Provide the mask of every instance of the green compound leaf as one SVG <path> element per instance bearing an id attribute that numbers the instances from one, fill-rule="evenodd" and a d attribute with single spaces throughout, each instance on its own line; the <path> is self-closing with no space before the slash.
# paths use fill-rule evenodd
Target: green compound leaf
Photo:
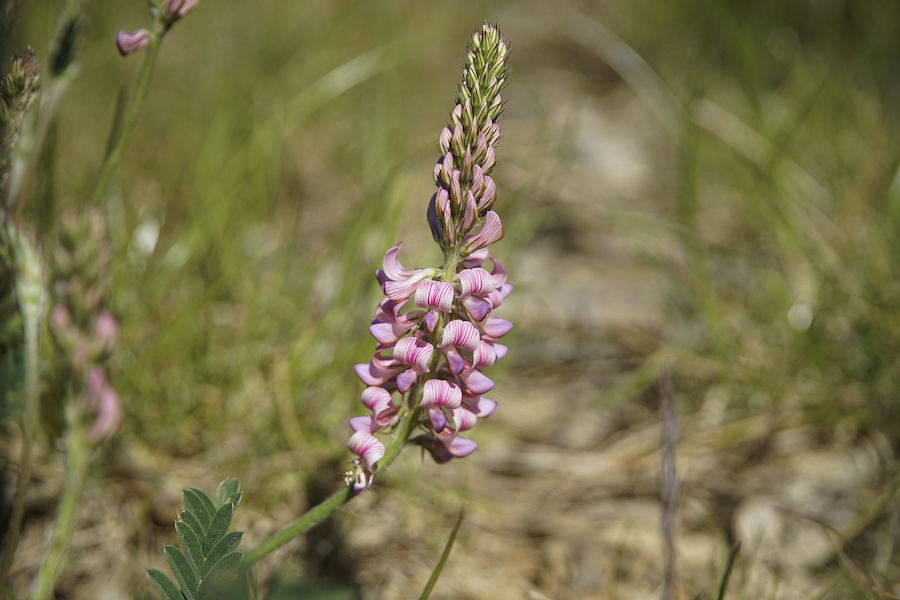
<path id="1" fill-rule="evenodd" d="M 174 582 L 166 575 L 162 572 L 156 569 L 150 569 L 146 572 L 152 584 L 159 594 L 162 600 L 184 600 L 184 597 Z"/>
<path id="2" fill-rule="evenodd" d="M 229 502 L 223 505 L 215 514 L 211 521 L 205 538 L 203 544 L 203 549 L 207 555 L 225 535 L 231 523 L 234 511 L 234 505 Z"/>
<path id="3" fill-rule="evenodd" d="M 185 554 L 191 566 L 195 578 L 199 578 L 201 570 L 205 562 L 205 557 L 200 539 L 192 527 L 183 521 L 175 521 L 175 528 Z"/>
<path id="4" fill-rule="evenodd" d="M 234 506 L 236 508 L 240 501 L 240 480 L 237 478 L 232 478 L 224 480 L 220 483 L 216 491 L 216 504 L 219 508 L 227 502 L 231 502 Z M 234 496 L 237 496 L 237 501 L 233 500 Z"/>
<path id="5" fill-rule="evenodd" d="M 187 510 L 200 522 L 203 534 L 208 530 L 211 520 L 215 512 L 215 507 L 208 495 L 198 488 L 183 489 L 183 501 Z"/>
<path id="6" fill-rule="evenodd" d="M 198 596 L 199 585 L 188 560 L 180 549 L 170 545 L 164 545 L 164 553 L 177 581 L 181 588 L 181 592 L 187 600 L 196 600 Z"/>
<path id="7" fill-rule="evenodd" d="M 227 555 L 233 552 L 241 542 L 243 532 L 231 532 L 223 537 L 212 549 L 207 556 L 202 572 L 202 576 L 206 577 L 218 563 Z"/>

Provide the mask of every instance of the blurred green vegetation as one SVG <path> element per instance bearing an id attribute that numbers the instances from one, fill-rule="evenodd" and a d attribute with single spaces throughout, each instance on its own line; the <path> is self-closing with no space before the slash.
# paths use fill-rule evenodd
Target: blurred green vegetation
<path id="1" fill-rule="evenodd" d="M 653 350 L 617 387 L 629 401 L 652 381 L 663 362 L 674 369 L 683 411 L 698 410 L 710 389 L 724 390 L 733 415 L 801 409 L 812 425 L 848 440 L 877 433 L 900 447 L 900 190 L 899 184 L 900 4 L 873 0 L 723 2 L 714 0 L 648 1 L 326 2 L 208 0 L 168 34 L 144 114 L 117 174 L 107 207 L 116 251 L 114 309 L 124 334 L 111 376 L 127 409 L 122 444 L 160 457 L 160 465 L 196 459 L 217 479 L 240 475 L 249 505 L 261 511 L 318 495 L 318 481 L 342 470 L 347 417 L 360 411 L 353 364 L 367 361 L 374 345 L 366 330 L 380 296 L 373 274 L 387 248 L 404 239 L 403 262 L 411 268 L 439 260 L 423 221 L 438 133 L 452 107 L 462 39 L 485 18 L 500 22 L 512 42 L 513 58 L 498 173 L 500 211 L 507 229 L 501 260 L 560 229 L 594 237 L 624 231 L 666 281 L 668 313 Z M 91 4 L 87 37 L 53 137 L 52 185 L 42 185 L 26 210 L 72 205 L 90 196 L 114 118 L 117 95 L 129 92 L 142 57 L 119 58 L 113 44 L 117 30 L 141 28 L 147 20 L 143 1 Z M 614 193 L 586 185 L 580 207 L 557 203 L 562 188 L 572 183 L 575 149 L 565 117 L 572 105 L 611 102 L 628 83 L 656 74 L 660 80 L 631 90 L 630 103 L 661 107 L 675 128 L 644 111 L 633 127 L 654 129 L 645 194 L 634 210 L 614 209 L 600 226 L 595 212 Z M 31 44 L 45 58 L 58 3 L 21 3 L 12 49 Z M 602 23 L 619 37 L 606 51 L 633 51 L 646 62 L 613 65 L 586 39 L 574 33 L 572 8 Z M 553 332 L 517 331 L 522 346 L 540 343 Z M 510 353 L 513 375 L 553 367 L 525 364 Z M 563 76 L 572 87 L 559 94 L 554 86 Z M 598 411 L 614 403 L 600 390 Z"/>

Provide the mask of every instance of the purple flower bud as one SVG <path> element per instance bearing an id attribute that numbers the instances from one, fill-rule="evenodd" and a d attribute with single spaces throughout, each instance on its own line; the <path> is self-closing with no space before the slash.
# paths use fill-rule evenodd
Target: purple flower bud
<path id="1" fill-rule="evenodd" d="M 453 172 L 454 174 L 454 161 L 453 154 L 446 154 L 443 158 L 440 177 L 443 187 L 449 187 L 451 183 Z"/>
<path id="2" fill-rule="evenodd" d="M 460 180 L 460 171 L 454 170 L 452 174 L 450 185 L 450 193 L 451 205 L 455 210 L 464 205 L 463 204 L 463 199 Z"/>
<path id="3" fill-rule="evenodd" d="M 460 233 L 465 234 L 476 224 L 478 216 L 477 203 L 471 190 L 466 191 L 466 200 L 463 213 L 460 219 Z"/>
<path id="4" fill-rule="evenodd" d="M 461 123 L 457 122 L 454 128 L 451 141 L 451 148 L 455 156 L 463 156 L 465 148 L 463 138 L 463 128 Z"/>
<path id="5" fill-rule="evenodd" d="M 450 151 L 452 135 L 454 135 L 448 127 L 444 127 L 441 132 L 439 139 L 439 148 L 441 155 L 445 155 Z"/>
<path id="6" fill-rule="evenodd" d="M 119 32 L 116 38 L 116 45 L 118 50 L 123 57 L 128 55 L 137 50 L 147 45 L 152 34 L 146 29 L 139 29 L 132 33 L 129 33 L 123 30 Z"/>
<path id="7" fill-rule="evenodd" d="M 467 181 L 472 180 L 472 170 L 473 162 L 471 149 L 467 146 L 463 155 L 460 172 L 461 172 L 461 179 Z"/>
<path id="8" fill-rule="evenodd" d="M 496 198 L 496 187 L 493 179 L 489 176 L 484 176 L 484 189 L 478 203 L 478 209 L 480 214 L 483 214 L 492 208 Z"/>

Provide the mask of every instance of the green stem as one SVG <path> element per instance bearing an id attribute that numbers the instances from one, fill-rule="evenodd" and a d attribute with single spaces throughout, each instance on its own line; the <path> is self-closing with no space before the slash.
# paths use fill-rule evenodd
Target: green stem
<path id="1" fill-rule="evenodd" d="M 37 425 L 39 406 L 39 335 L 37 318 L 25 318 L 25 323 L 26 385 L 25 412 L 23 418 L 23 430 L 22 453 L 13 510 L 10 523 L 7 543 L 4 554 L 2 568 L 0 572 L 0 589 L 4 591 L 15 552 L 24 512 L 25 494 L 31 475 L 31 456 Z"/>
<path id="2" fill-rule="evenodd" d="M 56 524 L 50 546 L 44 558 L 34 584 L 31 600 L 47 600 L 50 596 L 60 571 L 74 527 L 76 514 L 87 472 L 88 464 L 89 445 L 82 424 L 81 416 L 78 404 L 80 398 L 69 397 L 65 408 L 67 427 L 66 449 L 67 453 L 65 482 L 56 520 Z"/>
<path id="3" fill-rule="evenodd" d="M 245 554 L 242 563 L 243 567 L 249 567 L 297 537 L 305 533 L 330 516 L 355 497 L 352 486 L 348 486 L 334 494 L 318 505 L 311 509 L 276 533 Z M 378 463 L 378 473 L 384 473 L 401 453 L 418 421 L 419 409 L 417 408 L 406 415 L 399 425 L 390 444 L 387 448 L 385 454 Z M 420 386 L 412 392 L 413 396 L 421 396 Z"/>
<path id="4" fill-rule="evenodd" d="M 127 110 L 125 118 L 101 170 L 92 199 L 94 205 L 100 205 L 106 193 L 113 174 L 121 157 L 124 148 L 132 134 L 136 124 L 142 112 L 148 92 L 152 74 L 165 28 L 158 17 L 153 26 L 153 31 L 146 48 L 146 57 L 139 78 L 138 83 Z"/>

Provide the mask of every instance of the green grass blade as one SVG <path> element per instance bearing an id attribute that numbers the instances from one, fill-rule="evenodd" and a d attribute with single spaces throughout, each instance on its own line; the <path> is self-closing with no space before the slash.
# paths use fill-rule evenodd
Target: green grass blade
<path id="1" fill-rule="evenodd" d="M 439 577 L 448 558 L 458 532 L 463 522 L 465 515 L 465 508 L 463 507 L 460 511 L 455 525 L 451 533 L 441 557 L 433 572 L 425 588 L 420 596 L 420 600 L 427 600 L 436 584 Z"/>
<path id="2" fill-rule="evenodd" d="M 720 584 L 717 596 L 717 600 L 724 600 L 732 570 L 740 550 L 740 543 L 736 543 L 733 547 L 729 555 L 727 565 Z"/>

